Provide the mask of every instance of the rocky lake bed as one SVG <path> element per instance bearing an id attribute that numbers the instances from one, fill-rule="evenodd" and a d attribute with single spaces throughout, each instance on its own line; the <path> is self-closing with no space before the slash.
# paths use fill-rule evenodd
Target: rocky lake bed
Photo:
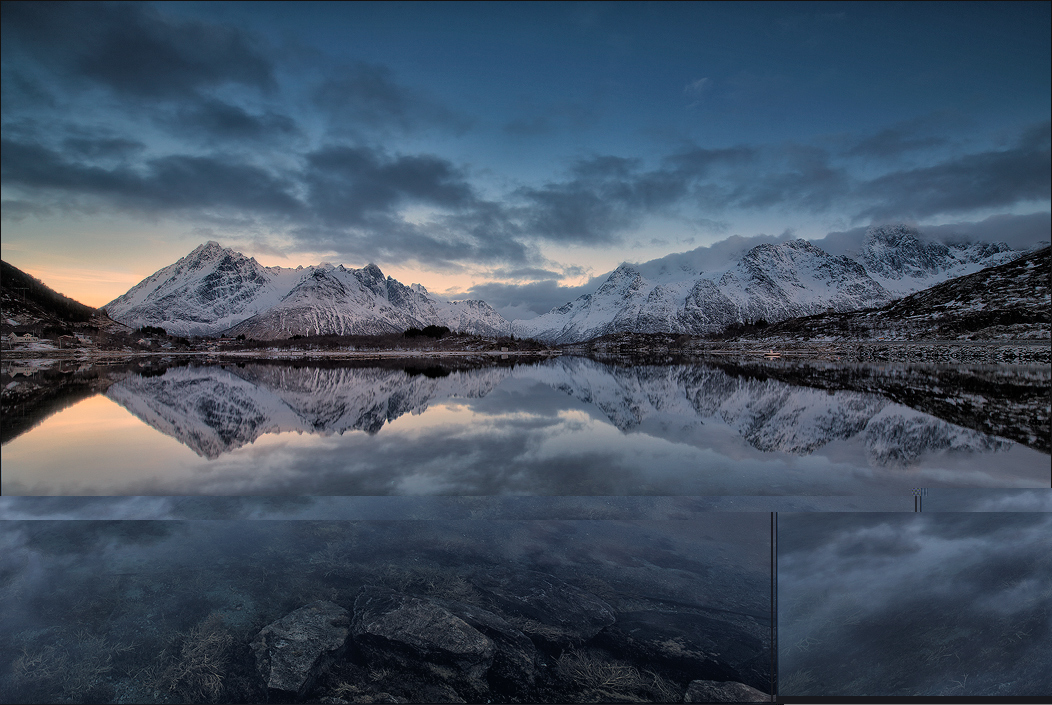
<path id="1" fill-rule="evenodd" d="M 712 520 L 650 521 L 132 522 L 26 522 L 6 527 L 1 652 L 9 665 L 0 679 L 1 698 L 8 702 L 695 702 L 717 697 L 762 699 L 772 688 L 768 515 L 757 513 Z"/>

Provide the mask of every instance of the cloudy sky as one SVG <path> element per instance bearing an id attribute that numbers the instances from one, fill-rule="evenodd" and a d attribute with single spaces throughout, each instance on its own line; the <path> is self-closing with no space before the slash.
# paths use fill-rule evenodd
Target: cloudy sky
<path id="1" fill-rule="evenodd" d="M 500 4 L 5 3 L 2 12 L 2 257 L 67 294 L 99 306 L 210 238 L 272 265 L 377 263 L 387 275 L 449 295 L 483 297 L 509 317 L 532 317 L 587 291 L 614 266 L 715 245 L 714 254 L 791 236 L 851 244 L 871 223 L 911 221 L 941 234 L 1003 240 L 1022 248 L 1048 239 L 1050 202 L 1050 8 L 1048 3 L 980 4 Z"/>

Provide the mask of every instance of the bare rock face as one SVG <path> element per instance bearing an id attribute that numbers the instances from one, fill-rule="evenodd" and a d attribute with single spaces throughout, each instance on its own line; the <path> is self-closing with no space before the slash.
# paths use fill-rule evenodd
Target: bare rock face
<path id="1" fill-rule="evenodd" d="M 490 638 L 445 607 L 431 600 L 395 592 L 384 588 L 365 586 L 355 600 L 352 632 L 356 643 L 370 661 L 391 663 L 402 668 L 409 664 L 430 665 L 442 673 L 443 667 L 456 669 L 453 673 L 474 680 L 480 679 L 493 663 L 496 647 Z"/>
<path id="2" fill-rule="evenodd" d="M 326 665 L 336 658 L 345 647 L 349 631 L 350 618 L 346 610 L 331 602 L 319 600 L 295 611 L 263 628 L 250 645 L 255 655 L 257 668 L 270 694 L 280 699 L 304 696 Z"/>
<path id="3" fill-rule="evenodd" d="M 597 597 L 548 574 L 536 571 L 515 571 L 497 569 L 477 573 L 471 580 L 482 595 L 487 607 L 510 621 L 532 638 L 563 648 L 578 646 L 594 636 L 601 630 L 615 622 L 614 611 L 609 605 Z"/>
<path id="4" fill-rule="evenodd" d="M 741 703 L 770 702 L 771 696 L 742 683 L 730 681 L 722 682 L 718 681 L 694 680 L 689 685 L 684 699 L 684 703 Z"/>

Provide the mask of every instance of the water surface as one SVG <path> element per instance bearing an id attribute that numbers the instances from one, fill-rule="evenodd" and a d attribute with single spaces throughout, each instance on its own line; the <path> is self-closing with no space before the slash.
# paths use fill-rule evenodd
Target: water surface
<path id="1" fill-rule="evenodd" d="M 1040 697 L 1052 692 L 1052 571 L 1052 514 L 1045 512 L 926 512 L 886 514 L 778 514 L 778 607 L 779 693 L 786 696 L 939 696 L 952 698 L 1025 696 Z"/>
<path id="2" fill-rule="evenodd" d="M 267 702 L 250 644 L 263 627 L 319 599 L 352 613 L 362 589 L 385 590 L 422 604 L 481 612 L 530 651 L 524 679 L 512 685 L 498 677 L 499 659 L 484 677 L 468 677 L 436 655 L 439 667 L 359 648 L 355 639 L 305 696 L 313 702 L 352 697 L 363 702 L 391 701 L 391 695 L 413 702 L 472 700 L 502 702 L 682 701 L 689 682 L 708 673 L 770 692 L 772 679 L 769 516 L 755 512 L 666 521 L 554 520 L 348 521 L 5 521 L 0 526 L 0 699 L 5 702 Z M 491 576 L 512 575 L 514 586 L 542 580 L 562 587 L 553 602 L 572 611 L 575 599 L 601 605 L 606 618 L 586 631 L 565 623 L 568 615 L 541 603 L 524 616 L 513 605 L 493 601 Z M 587 664 L 618 677 L 604 684 L 580 669 Z"/>
<path id="3" fill-rule="evenodd" d="M 570 356 L 538 363 L 455 369 L 432 363 L 398 365 L 253 363 L 31 372 L 5 368 L 5 436 L 2 489 L 4 495 L 593 495 L 902 495 L 914 488 L 1048 488 L 1048 394 L 1050 375 L 1048 367 L 945 368 L 927 366 L 743 363 L 673 365 L 609 364 Z"/>

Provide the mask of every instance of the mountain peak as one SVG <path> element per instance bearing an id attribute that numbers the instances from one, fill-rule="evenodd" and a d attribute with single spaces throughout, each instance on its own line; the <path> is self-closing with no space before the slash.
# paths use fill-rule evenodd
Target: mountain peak
<path id="1" fill-rule="evenodd" d="M 233 251 L 223 247 L 217 241 L 209 241 L 196 248 L 184 258 L 184 261 L 194 267 L 200 267 L 228 255 L 233 253 Z"/>
<path id="2" fill-rule="evenodd" d="M 226 251 L 218 241 L 210 240 L 194 249 L 190 254 L 192 256 L 202 254 L 210 254 L 224 252 Z"/>
<path id="3" fill-rule="evenodd" d="M 180 335 L 212 335 L 231 330 L 262 339 L 315 334 L 360 335 L 383 334 L 440 324 L 457 331 L 489 335 L 509 333 L 511 325 L 492 308 L 446 302 L 433 297 L 405 296 L 408 289 L 392 278 L 386 278 L 373 262 L 358 271 L 327 262 L 316 266 L 291 268 L 266 268 L 241 253 L 212 241 L 199 246 L 174 264 L 159 270 L 105 307 L 112 318 L 131 326 L 160 325 Z"/>
<path id="4" fill-rule="evenodd" d="M 909 244 L 913 246 L 920 241 L 920 233 L 914 228 L 905 224 L 887 224 L 878 226 L 872 226 L 866 231 L 864 248 L 877 244 L 892 247 L 898 247 Z"/>

